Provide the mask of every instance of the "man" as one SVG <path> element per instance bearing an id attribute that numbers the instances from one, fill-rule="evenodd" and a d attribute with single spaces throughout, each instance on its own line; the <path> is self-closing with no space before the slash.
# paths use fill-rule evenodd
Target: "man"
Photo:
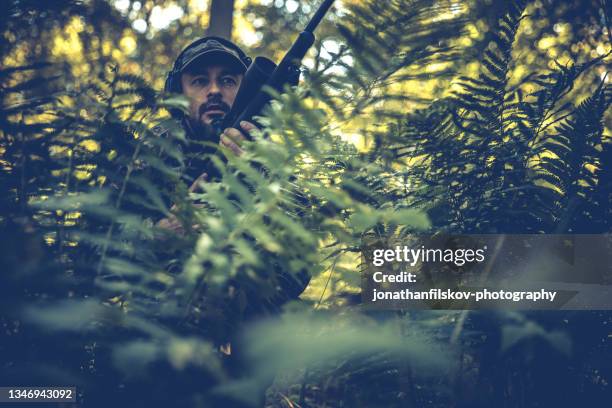
<path id="1" fill-rule="evenodd" d="M 173 111 L 173 116 L 181 119 L 189 141 L 184 153 L 186 157 L 186 175 L 193 180 L 190 191 L 195 191 L 202 182 L 218 176 L 214 167 L 203 158 L 213 152 L 204 148 L 198 149 L 198 142 L 214 142 L 228 149 L 237 156 L 242 155 L 241 145 L 245 139 L 240 130 L 232 128 L 222 129 L 221 125 L 224 117 L 230 110 L 234 102 L 242 80 L 251 60 L 239 47 L 227 40 L 216 37 L 204 37 L 188 45 L 177 58 L 173 68 L 167 76 L 165 92 L 181 93 L 189 99 L 189 115 Z M 242 290 L 248 303 L 244 312 L 246 321 L 270 313 L 277 313 L 281 305 L 292 299 L 297 299 L 308 283 L 309 277 L 305 272 L 296 279 L 284 272 L 271 254 L 266 267 L 276 271 L 277 292 L 274 296 L 263 297 L 249 288 L 237 289 Z M 227 349 L 228 342 L 221 350 L 227 354 L 231 354 L 232 358 L 226 361 L 228 370 L 237 375 L 244 375 L 242 362 L 236 350 L 231 351 Z M 174 216 L 158 221 L 158 226 L 173 231 L 178 234 L 184 233 L 181 223 Z M 251 123 L 243 121 L 240 125 L 244 132 L 248 133 L 257 128 Z"/>
<path id="2" fill-rule="evenodd" d="M 215 150 L 201 146 L 201 142 L 212 142 L 230 150 L 233 154 L 240 156 L 243 152 L 241 146 L 245 138 L 240 130 L 232 128 L 221 129 L 223 119 L 233 105 L 242 80 L 251 60 L 239 47 L 227 40 L 216 37 L 205 37 L 191 43 L 181 52 L 167 78 L 165 92 L 181 93 L 189 99 L 189 114 L 172 111 L 173 116 L 181 120 L 189 142 L 183 150 L 186 161 L 185 175 L 193 181 L 189 191 L 195 191 L 201 183 L 218 177 L 214 166 L 205 159 Z M 309 276 L 305 271 L 294 278 L 283 270 L 283 265 L 276 259 L 274 254 L 262 251 L 266 273 L 271 269 L 275 274 L 276 290 L 263 296 L 256 288 L 249 285 L 243 287 L 237 282 L 232 282 L 228 291 L 227 304 L 214 304 L 209 308 L 215 312 L 207 315 L 209 327 L 220 327 L 222 333 L 215 333 L 212 337 L 218 337 L 221 352 L 227 355 L 224 360 L 225 367 L 232 376 L 241 377 L 246 375 L 245 365 L 234 327 L 225 320 L 226 313 L 236 321 L 252 321 L 260 317 L 277 314 L 284 303 L 298 298 L 309 282 Z M 158 227 L 173 231 L 180 235 L 184 234 L 183 227 L 177 217 L 171 216 L 158 222 Z M 209 298 L 197 300 L 199 313 L 206 315 Z M 252 132 L 256 127 L 247 121 L 239 125 L 245 133 Z M 262 406 L 266 391 L 262 388 L 260 397 Z M 222 324 L 216 325 L 213 319 L 220 319 Z M 236 315 L 238 309 L 242 309 L 241 316 Z M 239 299 L 244 300 L 245 304 L 241 306 Z M 195 315 L 194 324 L 199 319 Z"/>
<path id="3" fill-rule="evenodd" d="M 178 56 L 166 80 L 165 91 L 184 94 L 189 100 L 189 113 L 187 117 L 183 112 L 172 111 L 173 116 L 181 119 L 186 132 L 189 144 L 184 152 L 187 159 L 185 175 L 192 180 L 190 191 L 195 191 L 200 183 L 217 175 L 213 166 L 204 158 L 213 151 L 200 147 L 202 142 L 212 142 L 229 149 L 233 154 L 240 156 L 242 152 L 241 145 L 245 138 L 240 130 L 232 128 L 221 129 L 221 124 L 225 115 L 229 112 L 234 102 L 242 80 L 251 60 L 237 45 L 223 38 L 209 36 L 197 40 L 188 45 Z M 183 228 L 175 217 L 163 218 L 157 225 L 181 234 Z M 241 122 L 241 129 L 248 133 L 257 128 L 249 122 Z M 158 133 L 165 130 L 157 128 Z"/>
<path id="4" fill-rule="evenodd" d="M 184 152 L 187 159 L 185 174 L 192 182 L 190 191 L 195 191 L 202 182 L 218 176 L 215 169 L 205 158 L 213 151 L 198 147 L 198 142 L 214 142 L 228 149 L 239 157 L 242 153 L 241 145 L 245 139 L 241 131 L 233 128 L 221 129 L 221 124 L 225 115 L 229 112 L 234 102 L 242 80 L 251 60 L 239 47 L 230 41 L 222 38 L 209 36 L 197 40 L 188 45 L 179 55 L 167 77 L 165 88 L 166 92 L 181 93 L 189 98 L 189 112 L 188 116 L 180 112 L 172 111 L 173 116 L 180 118 L 185 129 L 189 143 Z M 297 298 L 307 285 L 309 278 L 305 275 L 300 277 L 301 281 L 295 281 L 279 271 L 280 285 L 283 289 L 282 302 Z M 180 234 L 184 233 L 183 226 L 176 217 L 171 216 L 158 222 L 157 226 Z M 240 125 L 244 132 L 250 133 L 257 127 L 251 123 L 243 121 Z"/>

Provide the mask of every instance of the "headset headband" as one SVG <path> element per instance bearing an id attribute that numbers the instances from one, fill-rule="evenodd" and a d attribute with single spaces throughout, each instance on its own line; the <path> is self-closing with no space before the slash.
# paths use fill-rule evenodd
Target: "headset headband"
<path id="1" fill-rule="evenodd" d="M 234 43 L 224 38 L 213 36 L 207 36 L 196 40 L 183 49 L 176 59 L 172 69 L 168 74 L 165 83 L 164 92 L 171 92 L 178 93 L 182 92 L 182 88 L 180 79 L 182 60 L 186 51 L 204 42 L 212 40 L 219 42 L 224 46 L 236 51 L 243 64 L 247 67 L 251 64 L 252 59 Z"/>

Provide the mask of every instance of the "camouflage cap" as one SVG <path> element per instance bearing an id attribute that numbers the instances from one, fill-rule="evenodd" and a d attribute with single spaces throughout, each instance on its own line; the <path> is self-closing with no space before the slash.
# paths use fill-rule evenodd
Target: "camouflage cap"
<path id="1" fill-rule="evenodd" d="M 216 63 L 226 63 L 236 68 L 241 73 L 245 73 L 247 66 L 243 58 L 247 57 L 238 46 L 227 40 L 224 41 L 217 38 L 212 37 L 210 38 L 204 38 L 191 44 L 184 50 L 178 69 L 181 73 L 190 66 L 191 68 L 196 61 L 206 64 Z"/>

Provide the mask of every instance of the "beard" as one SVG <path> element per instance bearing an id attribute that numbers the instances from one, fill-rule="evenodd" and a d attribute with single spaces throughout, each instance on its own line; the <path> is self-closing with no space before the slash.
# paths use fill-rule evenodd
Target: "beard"
<path id="1" fill-rule="evenodd" d="M 224 118 L 214 120 L 210 123 L 206 123 L 199 119 L 194 119 L 190 117 L 188 121 L 195 140 L 203 141 L 218 142 L 222 129 L 222 119 Z"/>
<path id="2" fill-rule="evenodd" d="M 198 108 L 198 112 L 197 118 L 190 117 L 189 120 L 191 129 L 193 130 L 195 138 L 199 140 L 218 142 L 220 135 L 223 130 L 223 120 L 231 108 L 228 104 L 222 101 L 220 97 L 213 96 L 205 103 Z M 209 111 L 222 112 L 222 114 L 216 113 L 212 116 L 208 115 L 210 120 L 206 121 L 204 115 L 206 115 Z"/>

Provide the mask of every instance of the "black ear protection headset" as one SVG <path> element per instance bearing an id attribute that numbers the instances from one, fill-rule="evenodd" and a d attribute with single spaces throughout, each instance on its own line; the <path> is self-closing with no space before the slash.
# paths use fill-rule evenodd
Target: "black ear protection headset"
<path id="1" fill-rule="evenodd" d="M 245 54 L 239 47 L 230 41 L 224 38 L 213 36 L 207 36 L 196 40 L 183 49 L 183 50 L 175 60 L 172 70 L 168 74 L 165 83 L 164 92 L 169 93 L 182 93 L 181 76 L 182 61 L 185 51 L 201 43 L 211 40 L 217 41 L 223 45 L 236 51 L 241 61 L 248 67 L 250 66 L 252 59 Z"/>

